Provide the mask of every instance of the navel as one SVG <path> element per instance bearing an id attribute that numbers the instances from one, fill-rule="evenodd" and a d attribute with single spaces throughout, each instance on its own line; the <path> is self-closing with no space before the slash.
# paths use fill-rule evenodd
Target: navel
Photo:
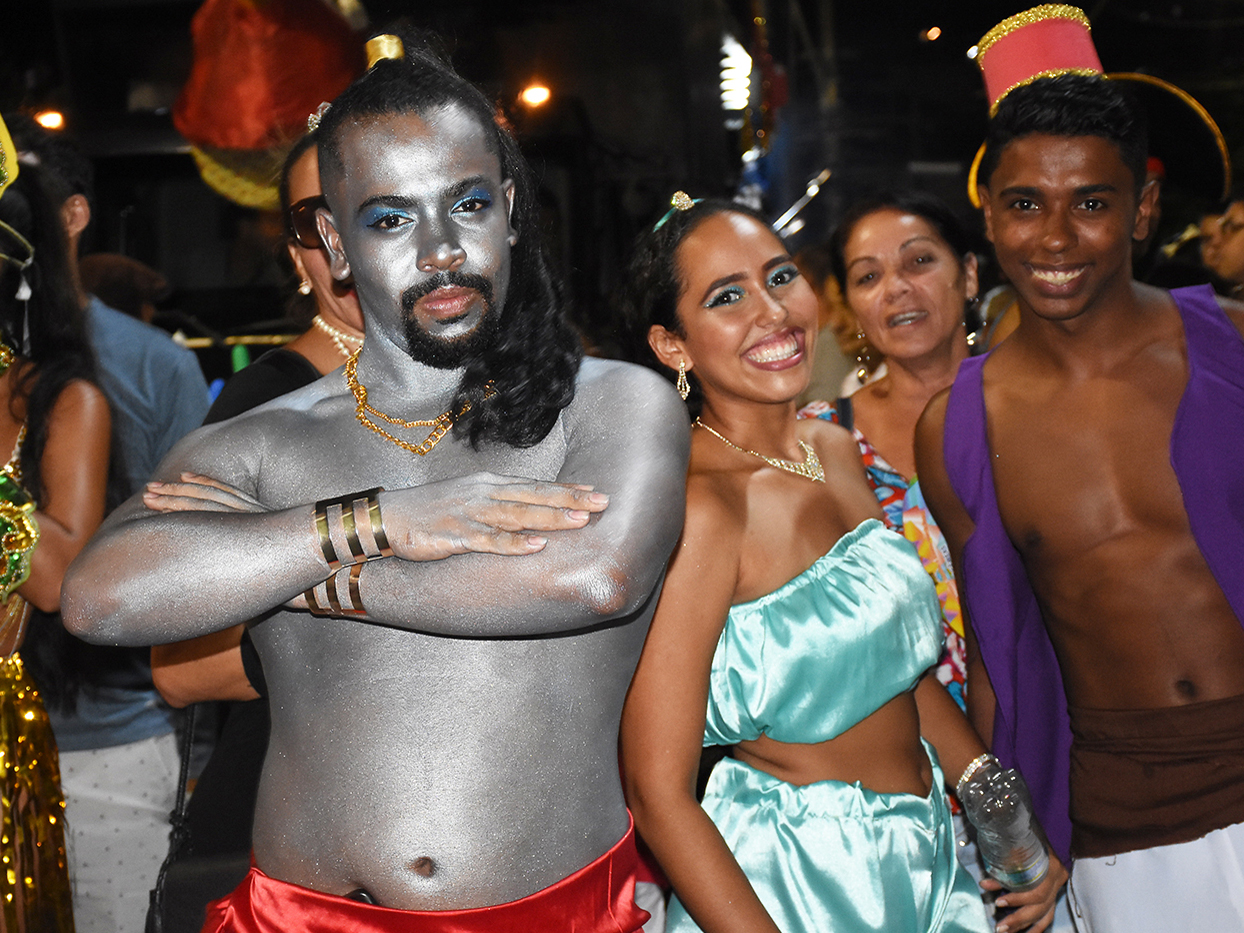
<path id="1" fill-rule="evenodd" d="M 1181 679 L 1175 682 L 1175 688 L 1177 693 L 1183 698 L 1189 700 L 1195 700 L 1198 696 L 1198 688 L 1191 680 Z"/>
<path id="2" fill-rule="evenodd" d="M 436 868 L 435 862 L 431 857 L 423 856 L 414 860 L 409 867 L 415 873 L 423 877 L 430 877 L 434 875 Z"/>

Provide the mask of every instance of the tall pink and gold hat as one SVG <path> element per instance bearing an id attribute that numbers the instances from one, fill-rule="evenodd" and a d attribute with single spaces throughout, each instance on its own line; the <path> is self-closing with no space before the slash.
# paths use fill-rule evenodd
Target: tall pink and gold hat
<path id="1" fill-rule="evenodd" d="M 1012 16 L 995 26 L 978 43 L 976 60 L 984 78 L 991 116 L 995 113 L 1000 102 L 1010 91 L 1044 77 L 1057 77 L 1065 74 L 1100 75 L 1103 69 L 1091 37 L 1091 27 L 1087 16 L 1077 7 L 1061 4 L 1045 4 Z"/>
<path id="2" fill-rule="evenodd" d="M 1231 185 L 1231 163 L 1228 147 L 1219 127 L 1204 107 L 1183 89 L 1155 76 L 1136 73 L 1105 73 L 1091 37 L 1091 24 L 1082 9 L 1066 4 L 1043 4 L 1007 18 L 986 33 L 977 44 L 976 61 L 983 75 L 991 118 L 1008 93 L 1042 78 L 1071 74 L 1091 76 L 1127 83 L 1138 104 L 1149 114 L 1151 155 L 1163 161 L 1168 176 L 1212 200 L 1226 197 Z M 977 182 L 979 167 L 986 147 L 980 146 L 969 170 L 968 195 L 974 207 L 980 206 Z"/>

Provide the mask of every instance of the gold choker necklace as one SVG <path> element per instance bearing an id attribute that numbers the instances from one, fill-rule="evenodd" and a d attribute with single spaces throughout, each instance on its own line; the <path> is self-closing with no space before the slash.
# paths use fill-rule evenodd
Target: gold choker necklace
<path id="1" fill-rule="evenodd" d="M 386 438 L 398 446 L 422 457 L 431 451 L 459 418 L 473 407 L 467 400 L 455 416 L 450 410 L 430 420 L 406 420 L 392 417 L 367 404 L 367 389 L 358 381 L 356 373 L 358 356 L 363 347 L 359 346 L 348 358 L 344 368 L 345 378 L 356 402 L 355 417 L 362 425 Z M 410 429 L 418 427 L 432 427 L 432 430 L 421 444 L 413 445 L 398 438 L 371 420 L 369 413 L 394 426 Z M 485 400 L 494 396 L 495 390 L 491 381 L 485 387 Z"/>
<path id="2" fill-rule="evenodd" d="M 753 450 L 740 447 L 706 424 L 698 416 L 694 423 L 716 437 L 732 449 L 757 457 L 771 466 L 816 482 L 825 483 L 825 477 L 823 469 L 815 450 L 801 439 L 796 441 L 806 457 L 803 463 L 799 463 L 784 459 L 770 457 Z"/>
<path id="3" fill-rule="evenodd" d="M 353 352 L 362 346 L 363 338 L 334 327 L 327 322 L 319 313 L 312 320 L 312 324 L 328 336 L 341 355 L 348 360 Z"/>

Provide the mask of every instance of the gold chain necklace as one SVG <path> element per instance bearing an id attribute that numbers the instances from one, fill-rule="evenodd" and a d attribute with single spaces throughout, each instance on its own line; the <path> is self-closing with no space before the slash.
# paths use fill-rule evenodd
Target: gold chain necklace
<path id="1" fill-rule="evenodd" d="M 328 336 L 342 356 L 348 360 L 353 352 L 362 346 L 363 338 L 334 327 L 327 322 L 320 314 L 316 314 L 312 320 L 312 324 Z"/>
<path id="2" fill-rule="evenodd" d="M 387 415 L 367 403 L 367 389 L 358 381 L 356 373 L 358 356 L 362 348 L 361 346 L 348 357 L 344 370 L 347 383 L 356 401 L 355 417 L 360 423 L 400 447 L 422 457 L 431 451 L 451 428 L 454 422 L 468 412 L 472 406 L 468 400 L 455 416 L 449 410 L 431 420 L 404 420 Z M 398 438 L 370 419 L 369 414 L 377 417 L 389 424 L 407 429 L 431 426 L 432 430 L 421 444 L 413 445 Z M 485 387 L 485 400 L 496 395 L 491 380 Z"/>
<path id="3" fill-rule="evenodd" d="M 806 458 L 801 464 L 790 460 L 770 457 L 753 450 L 740 447 L 706 424 L 698 416 L 695 421 L 695 425 L 703 428 L 734 450 L 754 456 L 774 467 L 816 482 L 825 483 L 825 477 L 823 469 L 815 450 L 802 440 L 796 440 Z"/>

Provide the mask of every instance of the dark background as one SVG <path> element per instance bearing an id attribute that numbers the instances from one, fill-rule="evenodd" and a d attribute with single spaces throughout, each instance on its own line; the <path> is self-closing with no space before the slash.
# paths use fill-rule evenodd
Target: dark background
<path id="1" fill-rule="evenodd" d="M 950 4 L 831 0 L 441 0 L 362 0 L 373 27 L 398 19 L 439 32 L 463 75 L 482 85 L 508 113 L 545 186 L 545 234 L 575 297 L 577 319 L 590 340 L 608 351 L 613 328 L 609 305 L 631 239 L 659 215 L 673 190 L 683 187 L 694 196 L 733 195 L 740 181 L 742 133 L 725 129 L 717 91 L 721 36 L 728 31 L 756 55 L 756 41 L 766 39 L 783 105 L 755 118 L 754 128 L 768 128 L 764 209 L 776 217 L 802 193 L 807 179 L 828 166 L 833 178 L 800 216 L 806 226 L 788 239 L 792 249 L 826 237 L 834 219 L 853 199 L 876 188 L 916 186 L 939 193 L 975 225 L 964 191 L 967 167 L 985 131 L 986 109 L 977 67 L 964 53 L 989 27 L 1027 4 L 965 0 Z M 233 206 L 202 183 L 168 113 L 192 62 L 189 28 L 199 0 L 6 0 L 0 36 L 0 108 L 58 108 L 97 164 L 98 204 L 88 249 L 126 253 L 162 270 L 177 287 L 165 310 L 188 314 L 219 333 L 273 326 L 289 277 L 274 260 L 280 228 L 273 217 Z M 1171 80 L 1197 97 L 1217 119 L 1234 156 L 1244 152 L 1244 5 L 1235 0 L 1102 0 L 1086 8 L 1106 71 L 1141 71 Z M 553 100 L 533 115 L 516 105 L 517 93 L 535 77 L 553 89 Z M 1181 194 L 1176 178 L 1166 225 L 1179 227 L 1205 205 Z M 924 37 L 933 25 L 942 30 L 935 42 Z"/>

